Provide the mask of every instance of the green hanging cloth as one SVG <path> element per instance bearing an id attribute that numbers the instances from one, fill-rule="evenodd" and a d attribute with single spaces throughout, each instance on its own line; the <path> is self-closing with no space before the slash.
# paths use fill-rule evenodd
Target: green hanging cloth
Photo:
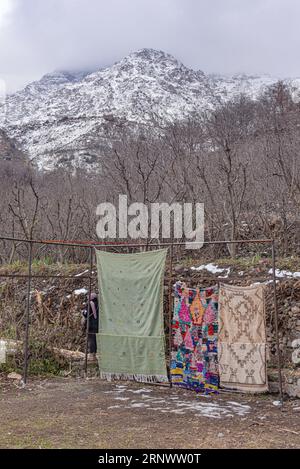
<path id="1" fill-rule="evenodd" d="M 167 249 L 130 254 L 117 254 L 96 250 L 99 287 L 99 333 L 97 339 L 98 359 L 101 377 L 107 379 L 131 379 L 142 382 L 168 382 L 166 364 L 163 313 L 163 286 L 165 262 Z"/>

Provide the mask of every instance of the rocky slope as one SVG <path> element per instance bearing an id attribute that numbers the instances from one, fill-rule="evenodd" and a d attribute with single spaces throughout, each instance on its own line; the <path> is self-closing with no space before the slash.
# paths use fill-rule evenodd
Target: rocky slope
<path id="1" fill-rule="evenodd" d="M 20 91 L 9 96 L 6 101 L 6 118 L 3 125 L 9 136 L 17 139 L 21 146 L 41 168 L 50 169 L 58 164 L 77 166 L 88 166 L 95 162 L 111 128 L 125 121 L 137 125 L 149 124 L 154 117 L 164 122 L 184 119 L 192 113 L 210 109 L 220 102 L 226 101 L 242 91 L 254 99 L 266 87 L 276 82 L 277 78 L 244 76 L 225 77 L 213 75 L 207 75 L 200 71 L 191 70 L 166 53 L 150 49 L 144 49 L 131 54 L 112 66 L 92 73 L 84 72 L 80 73 L 58 72 L 45 75 L 41 80 L 30 84 Z M 300 88 L 300 80 L 294 82 L 296 89 Z"/>
<path id="2" fill-rule="evenodd" d="M 16 161 L 25 162 L 26 160 L 25 154 L 17 147 L 16 143 L 13 139 L 9 138 L 7 134 L 2 130 L 0 128 L 0 161 Z"/>

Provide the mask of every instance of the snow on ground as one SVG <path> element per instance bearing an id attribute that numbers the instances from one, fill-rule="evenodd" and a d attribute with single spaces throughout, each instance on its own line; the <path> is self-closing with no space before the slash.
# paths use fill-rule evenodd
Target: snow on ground
<path id="1" fill-rule="evenodd" d="M 279 278 L 291 277 L 294 278 L 300 278 L 300 272 L 293 272 L 285 270 L 282 270 L 276 269 L 275 272 L 276 277 Z M 269 269 L 268 273 L 271 274 L 273 273 L 273 270 L 271 269 Z"/>
<path id="2" fill-rule="evenodd" d="M 74 290 L 74 293 L 77 297 L 78 295 L 87 294 L 88 292 L 88 290 L 84 288 L 82 288 L 80 289 Z"/>
<path id="3" fill-rule="evenodd" d="M 166 413 L 170 413 L 182 415 L 189 413 L 193 413 L 196 418 L 202 416 L 215 419 L 220 419 L 226 417 L 245 417 L 251 411 L 251 407 L 247 404 L 243 404 L 233 401 L 218 401 L 218 396 L 213 396 L 198 394 L 192 394 L 183 391 L 181 396 L 175 394 L 170 390 L 169 394 L 165 396 L 155 397 L 151 395 L 152 389 L 143 389 L 134 390 L 127 386 L 121 386 L 117 385 L 110 391 L 106 391 L 107 394 L 112 394 L 114 400 L 118 401 L 118 405 L 109 407 L 110 410 L 116 408 L 133 409 L 137 408 Z"/>
<path id="4" fill-rule="evenodd" d="M 218 278 L 228 278 L 231 270 L 230 268 L 222 268 L 212 263 L 207 263 L 209 264 L 204 264 L 197 267 L 193 266 L 192 265 L 191 270 L 197 271 L 201 271 L 205 270 L 213 274 L 223 274 L 218 276 Z M 293 272 L 285 270 L 276 269 L 275 274 L 277 278 L 300 278 L 300 272 Z M 273 281 L 271 280 L 267 280 L 263 282 L 255 282 L 254 285 L 263 284 L 267 285 Z M 245 272 L 241 271 L 237 273 L 240 277 L 244 276 Z M 271 267 L 268 272 L 269 275 L 272 275 L 273 271 Z"/>
<path id="5" fill-rule="evenodd" d="M 270 279 L 272 280 L 268 280 L 263 282 L 255 282 L 251 285 L 267 285 L 272 283 L 273 281 L 273 279 Z M 275 282 L 278 283 L 278 281 Z"/>
<path id="6" fill-rule="evenodd" d="M 218 278 L 227 278 L 229 275 L 230 271 L 230 267 L 228 268 L 220 268 L 216 265 L 212 263 L 208 263 L 210 264 L 204 264 L 197 267 L 193 266 L 192 265 L 191 270 L 199 271 L 206 270 L 211 273 L 214 274 L 221 273 L 224 275 L 219 275 Z"/>

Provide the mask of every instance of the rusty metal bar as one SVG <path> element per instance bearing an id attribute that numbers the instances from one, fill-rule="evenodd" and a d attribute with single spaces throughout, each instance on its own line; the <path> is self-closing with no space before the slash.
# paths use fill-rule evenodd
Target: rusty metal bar
<path id="1" fill-rule="evenodd" d="M 23 377 L 23 381 L 25 385 L 27 383 L 28 365 L 29 340 L 29 336 L 30 314 L 31 292 L 31 285 L 32 275 L 31 277 L 32 269 L 32 250 L 33 246 L 31 242 L 29 245 L 28 264 L 28 276 L 27 293 L 26 316 L 25 315 L 26 321 L 25 329 L 24 352 L 24 358 Z"/>
<path id="2" fill-rule="evenodd" d="M 172 315 L 173 311 L 172 298 L 172 284 L 173 262 L 173 244 L 171 244 L 170 249 L 169 273 L 168 299 L 169 305 L 168 319 L 169 333 L 168 347 L 169 365 L 169 379 L 170 387 L 172 387 L 171 372 L 171 363 L 172 341 Z"/>
<path id="3" fill-rule="evenodd" d="M 252 239 L 248 240 L 240 240 L 228 241 L 224 240 L 218 241 L 210 241 L 198 242 L 194 241 L 188 242 L 189 241 L 181 242 L 172 242 L 160 243 L 160 247 L 167 247 L 172 245 L 175 246 L 184 246 L 188 244 L 200 245 L 201 248 L 204 245 L 232 244 L 263 244 L 272 243 L 272 239 L 260 239 L 258 240 Z M 134 243 L 120 244 L 95 244 L 91 245 L 95 248 L 108 247 L 145 247 L 145 246 L 157 248 L 158 244 L 150 244 L 144 243 L 138 244 Z"/>
<path id="4" fill-rule="evenodd" d="M 50 275 L 32 274 L 31 277 L 32 279 L 37 278 L 48 279 L 46 278 L 59 279 L 79 279 L 77 280 L 85 279 L 89 279 L 89 276 L 86 275 L 78 276 L 78 274 L 74 275 Z M 0 274 L 0 278 L 28 278 L 28 274 Z"/>
<path id="5" fill-rule="evenodd" d="M 31 243 L 35 244 L 63 246 L 76 247 L 80 247 L 87 248 L 91 246 L 91 243 L 87 244 L 74 243 L 68 242 L 58 242 L 54 240 L 53 241 L 47 240 L 31 240 L 18 238 L 10 237 L 0 237 L 0 241 L 5 241 L 5 240 L 9 241 L 13 241 L 22 243 Z"/>
<path id="6" fill-rule="evenodd" d="M 88 362 L 88 356 L 89 350 L 88 352 L 89 332 L 90 312 L 91 308 L 90 304 L 91 300 L 92 279 L 93 258 L 93 248 L 90 248 L 90 270 L 89 281 L 88 302 L 87 316 L 86 327 L 86 334 L 85 355 L 85 375 L 87 378 Z"/>
<path id="7" fill-rule="evenodd" d="M 276 280 L 276 261 L 275 242 L 276 241 L 272 240 L 272 266 L 273 288 L 274 311 L 275 329 L 275 334 L 277 353 L 277 362 L 278 374 L 279 394 L 281 403 L 283 403 L 283 393 L 282 372 L 282 364 L 280 347 L 279 338 L 279 328 L 278 305 L 277 301 Z"/>
<path id="8" fill-rule="evenodd" d="M 94 247 L 92 248 L 111 247 L 146 247 L 144 246 L 153 247 L 157 247 L 157 244 L 141 243 L 104 243 L 86 243 L 88 244 L 65 242 L 58 242 L 54 240 L 31 240 L 9 237 L 0 237 L 0 241 L 3 240 L 13 241 L 38 244 L 49 245 L 65 246 L 87 248 Z M 256 244 L 263 243 L 272 243 L 272 239 L 251 239 L 249 240 L 232 240 L 210 241 L 198 242 L 196 241 L 192 241 L 188 244 L 201 245 L 199 246 L 206 245 L 229 244 L 245 244 L 252 243 Z M 187 244 L 186 240 L 185 242 L 172 242 L 160 243 L 160 246 L 183 246 Z"/>

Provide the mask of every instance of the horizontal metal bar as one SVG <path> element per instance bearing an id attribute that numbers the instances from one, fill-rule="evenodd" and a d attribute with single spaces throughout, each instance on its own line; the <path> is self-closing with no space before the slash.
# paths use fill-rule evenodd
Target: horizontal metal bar
<path id="1" fill-rule="evenodd" d="M 22 239 L 10 237 L 0 237 L 0 240 L 5 241 L 5 240 L 9 241 L 29 243 L 47 245 L 51 245 L 75 247 L 87 248 L 114 247 L 164 247 L 173 245 L 174 246 L 183 246 L 187 244 L 191 244 L 203 246 L 204 245 L 232 244 L 253 244 L 266 243 L 272 244 L 273 240 L 271 239 L 260 239 L 238 240 L 205 241 L 203 242 L 192 241 L 176 242 L 171 243 L 171 242 L 153 244 L 145 243 L 104 243 L 92 243 L 86 244 L 67 242 L 58 242 L 54 240 L 32 240 Z"/>
<path id="2" fill-rule="evenodd" d="M 73 275 L 68 276 L 64 275 L 43 275 L 39 274 L 35 275 L 33 274 L 32 273 L 31 278 L 47 278 L 66 279 L 78 279 L 78 280 L 82 279 L 97 278 L 94 276 L 80 276 L 76 275 L 72 276 Z M 28 274 L 0 274 L 0 278 L 28 278 Z"/>
<path id="3" fill-rule="evenodd" d="M 84 244 L 65 242 L 56 242 L 54 239 L 53 241 L 47 240 L 32 240 L 24 239 L 9 237 L 0 237 L 0 240 L 5 241 L 10 241 L 22 243 L 38 244 L 47 245 L 67 246 L 72 247 L 79 247 L 86 248 L 91 247 L 91 244 Z"/>

